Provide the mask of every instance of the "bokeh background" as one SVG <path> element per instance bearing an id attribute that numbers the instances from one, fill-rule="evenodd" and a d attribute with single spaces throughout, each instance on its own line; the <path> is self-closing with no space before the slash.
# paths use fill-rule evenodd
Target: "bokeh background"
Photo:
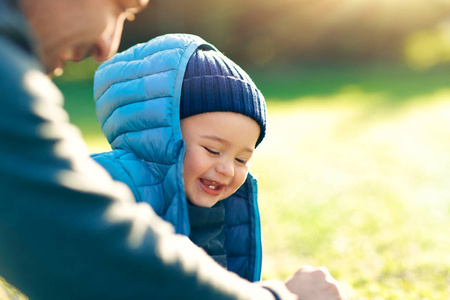
<path id="1" fill-rule="evenodd" d="M 247 1 L 223 0 L 214 1 L 200 0 L 177 0 L 157 1 L 151 3 L 152 8 L 139 15 L 134 22 L 127 26 L 122 45 L 127 47 L 152 36 L 169 32 L 187 32 L 197 34 L 214 43 L 217 47 L 240 63 L 253 64 L 261 66 L 311 62 L 322 63 L 344 61 L 352 63 L 374 61 L 406 61 L 416 67 L 425 67 L 435 64 L 437 60 L 449 60 L 449 51 L 448 30 L 450 30 L 449 1 L 445 0 L 365 0 L 323 0 L 313 1 L 309 0 Z"/>
<path id="2" fill-rule="evenodd" d="M 450 0 L 246 0 L 152 0 L 148 8 L 125 26 L 121 50 L 165 33 L 182 32 L 196 34 L 215 45 L 248 72 L 265 95 L 269 110 L 268 136 L 256 151 L 251 168 L 259 179 L 260 206 L 263 223 L 264 252 L 263 277 L 285 280 L 302 264 L 325 265 L 353 299 L 450 299 Z M 66 95 L 66 106 L 72 122 L 79 126 L 91 152 L 108 151 L 109 147 L 96 120 L 92 92 L 92 78 L 98 64 L 88 59 L 80 63 L 68 65 L 64 75 L 54 80 Z M 0 288 L 0 297 L 22 297 L 8 288 Z"/>

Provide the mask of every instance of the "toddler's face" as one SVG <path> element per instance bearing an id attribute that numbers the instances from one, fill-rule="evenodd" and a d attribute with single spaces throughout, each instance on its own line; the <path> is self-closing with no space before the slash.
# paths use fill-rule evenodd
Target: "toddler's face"
<path id="1" fill-rule="evenodd" d="M 182 136 L 186 144 L 186 154 L 184 160 L 183 177 L 186 196 L 193 205 L 205 207 L 210 207 L 234 193 L 244 182 L 247 176 L 249 168 L 249 162 L 253 154 L 256 143 L 260 133 L 260 128 L 256 121 L 241 114 L 229 112 L 211 112 L 192 116 L 181 121 Z"/>

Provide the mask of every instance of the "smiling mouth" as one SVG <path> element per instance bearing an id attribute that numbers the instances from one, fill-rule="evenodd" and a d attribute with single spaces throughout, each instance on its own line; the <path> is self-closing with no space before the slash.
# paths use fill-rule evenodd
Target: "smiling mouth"
<path id="1" fill-rule="evenodd" d="M 214 190 L 219 188 L 220 185 L 215 182 L 216 181 L 211 181 L 203 179 L 201 180 L 203 184 L 207 186 L 209 188 Z"/>
<path id="2" fill-rule="evenodd" d="M 209 180 L 205 179 L 200 179 L 201 182 L 204 187 L 208 189 L 212 192 L 220 192 L 222 189 L 223 187 L 224 186 L 214 181 Z"/>

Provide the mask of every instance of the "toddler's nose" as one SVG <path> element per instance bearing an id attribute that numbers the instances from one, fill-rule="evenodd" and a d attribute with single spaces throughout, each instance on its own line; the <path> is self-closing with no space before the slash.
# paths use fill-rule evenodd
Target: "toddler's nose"
<path id="1" fill-rule="evenodd" d="M 229 177 L 233 177 L 234 175 L 234 162 L 228 159 L 222 159 L 216 166 L 216 171 L 224 176 Z"/>

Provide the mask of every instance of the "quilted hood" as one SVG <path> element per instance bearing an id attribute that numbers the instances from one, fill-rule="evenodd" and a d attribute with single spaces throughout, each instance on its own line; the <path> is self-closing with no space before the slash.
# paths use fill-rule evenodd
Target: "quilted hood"
<path id="1" fill-rule="evenodd" d="M 122 149 L 136 154 L 139 158 L 151 162 L 157 162 L 169 165 L 173 163 L 179 153 L 182 141 L 179 116 L 180 98 L 184 74 L 188 61 L 196 49 L 200 47 L 217 51 L 215 47 L 197 36 L 186 34 L 168 34 L 154 39 L 144 44 L 138 44 L 123 52 L 118 54 L 100 66 L 94 77 L 94 96 L 98 121 L 105 136 L 113 149 Z"/>

